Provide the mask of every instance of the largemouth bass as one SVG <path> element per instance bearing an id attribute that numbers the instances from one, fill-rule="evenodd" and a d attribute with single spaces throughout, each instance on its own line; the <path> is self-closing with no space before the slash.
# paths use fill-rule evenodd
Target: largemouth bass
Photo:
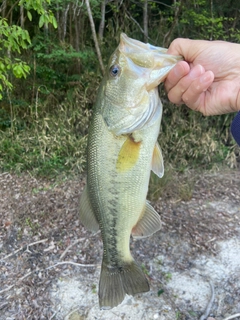
<path id="1" fill-rule="evenodd" d="M 167 50 L 129 38 L 125 34 L 121 34 L 120 44 L 110 59 L 107 71 L 100 85 L 91 123 L 89 130 L 87 156 L 87 183 L 80 200 L 80 218 L 85 227 L 93 231 L 100 229 L 103 243 L 103 256 L 99 287 L 99 306 L 104 309 L 111 308 L 121 303 L 126 294 L 132 295 L 149 290 L 149 284 L 141 268 L 134 260 L 130 252 L 129 243 L 131 234 L 134 238 L 147 237 L 160 229 L 161 225 L 160 216 L 146 200 L 151 169 L 161 178 L 164 173 L 164 168 L 161 150 L 157 142 L 162 114 L 162 105 L 158 93 L 157 87 L 180 58 L 166 54 Z"/>

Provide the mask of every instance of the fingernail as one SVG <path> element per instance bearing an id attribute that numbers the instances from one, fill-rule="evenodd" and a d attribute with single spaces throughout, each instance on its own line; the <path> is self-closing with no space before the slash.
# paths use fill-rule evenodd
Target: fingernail
<path id="1" fill-rule="evenodd" d="M 189 72 L 190 77 L 195 78 L 199 77 L 200 75 L 204 73 L 204 69 L 201 65 L 197 65 L 193 67 L 190 71 L 190 74 Z"/>
<path id="2" fill-rule="evenodd" d="M 208 82 L 213 78 L 212 73 L 208 72 L 204 73 L 199 79 L 200 83 Z"/>
<path id="3" fill-rule="evenodd" d="M 174 69 L 174 72 L 175 74 L 178 78 L 183 76 L 183 68 L 178 64 L 177 64 Z"/>

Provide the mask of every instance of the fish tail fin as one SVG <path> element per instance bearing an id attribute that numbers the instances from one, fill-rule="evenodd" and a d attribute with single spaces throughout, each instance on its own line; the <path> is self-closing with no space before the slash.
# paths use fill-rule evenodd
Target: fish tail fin
<path id="1" fill-rule="evenodd" d="M 122 265 L 121 267 L 108 267 L 106 263 L 103 260 L 100 279 L 99 286 L 99 304 L 101 309 L 110 309 L 120 304 L 123 300 L 126 294 L 133 295 L 138 293 L 145 292 L 149 291 L 149 284 L 140 266 L 134 261 L 130 263 Z"/>

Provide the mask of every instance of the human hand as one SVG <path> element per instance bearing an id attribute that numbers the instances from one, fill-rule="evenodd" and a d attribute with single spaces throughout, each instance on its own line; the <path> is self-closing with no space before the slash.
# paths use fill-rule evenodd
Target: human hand
<path id="1" fill-rule="evenodd" d="M 167 53 L 177 55 L 182 55 L 185 61 L 178 62 L 176 66 L 169 73 L 165 81 L 165 86 L 170 101 L 176 104 L 180 104 L 184 103 L 190 108 L 206 115 L 217 115 L 236 111 L 240 110 L 240 45 L 233 43 L 221 41 L 209 41 L 184 39 L 178 38 L 173 41 L 170 46 Z"/>

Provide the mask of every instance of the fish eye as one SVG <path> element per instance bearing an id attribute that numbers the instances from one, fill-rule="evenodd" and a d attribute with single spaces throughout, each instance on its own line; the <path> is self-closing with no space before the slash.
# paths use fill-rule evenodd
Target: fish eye
<path id="1" fill-rule="evenodd" d="M 118 65 L 114 65 L 110 67 L 110 75 L 113 77 L 117 77 L 115 76 L 119 75 L 120 71 L 120 67 Z"/>

